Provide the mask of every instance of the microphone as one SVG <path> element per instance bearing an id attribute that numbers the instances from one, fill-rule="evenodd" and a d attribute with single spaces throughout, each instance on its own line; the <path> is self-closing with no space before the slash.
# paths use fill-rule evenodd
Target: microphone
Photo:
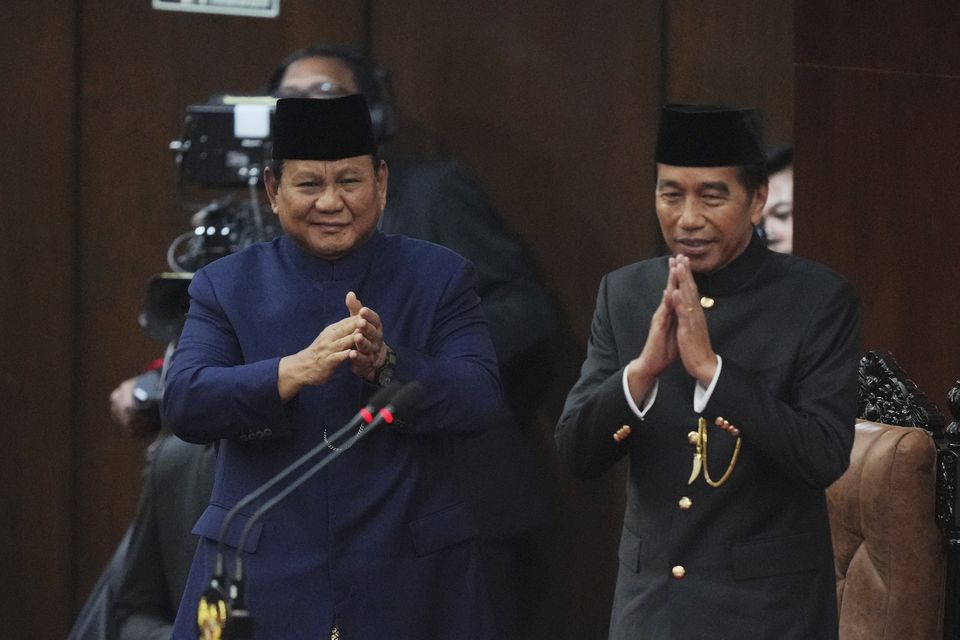
<path id="1" fill-rule="evenodd" d="M 230 587 L 230 593 L 232 604 L 231 611 L 241 610 L 241 615 L 250 616 L 243 608 L 244 581 L 242 559 L 246 538 L 258 520 L 303 484 L 349 448 L 349 445 L 330 450 L 329 454 L 310 468 L 282 491 L 259 507 L 249 519 L 242 532 L 236 549 L 234 578 Z M 376 416 L 363 431 L 357 433 L 351 445 L 384 423 L 393 424 L 401 416 L 415 408 L 420 402 L 426 390 L 420 382 L 414 381 L 405 385 L 393 395 L 393 399 L 377 412 Z M 250 624 L 252 629 L 252 618 Z M 234 636 L 229 637 L 234 640 Z"/>
<path id="2" fill-rule="evenodd" d="M 242 531 L 237 547 L 235 581 L 242 580 L 242 556 L 246 538 L 258 520 L 266 513 L 350 447 L 344 446 L 331 451 L 331 452 L 275 496 L 260 506 L 248 520 Z M 391 424 L 395 422 L 398 414 L 404 414 L 418 405 L 425 392 L 423 385 L 416 381 L 405 384 L 393 395 L 393 399 L 381 409 L 365 429 L 356 435 L 352 441 L 355 442 L 384 423 Z M 290 474 L 284 469 L 284 477 Z M 346 430 L 342 428 L 336 435 Z M 299 466 L 299 460 L 295 465 Z"/>
<path id="3" fill-rule="evenodd" d="M 345 434 L 358 426 L 371 424 L 379 417 L 374 414 L 401 391 L 402 384 L 393 383 L 378 390 L 350 421 L 324 442 L 316 446 L 273 477 L 263 485 L 243 498 L 232 507 L 225 517 L 219 530 L 217 554 L 213 574 L 209 585 L 202 594 L 198 606 L 198 625 L 202 638 L 213 637 L 227 637 L 242 638 L 246 634 L 239 632 L 229 635 L 223 635 L 229 627 L 236 627 L 239 623 L 228 622 L 235 617 L 242 618 L 244 613 L 239 609 L 235 615 L 229 602 L 239 603 L 242 607 L 242 592 L 232 593 L 235 589 L 231 587 L 231 597 L 228 601 L 226 593 L 226 575 L 224 569 L 224 550 L 226 534 L 231 523 L 240 510 L 261 497 L 267 492 L 323 452 L 330 441 L 339 439 Z M 241 544 L 246 541 L 244 535 Z"/>

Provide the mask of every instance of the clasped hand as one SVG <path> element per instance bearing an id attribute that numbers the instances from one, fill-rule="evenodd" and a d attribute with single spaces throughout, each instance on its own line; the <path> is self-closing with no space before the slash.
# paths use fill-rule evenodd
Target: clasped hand
<path id="1" fill-rule="evenodd" d="M 278 383 L 281 399 L 287 401 L 306 385 L 321 385 L 328 381 L 337 367 L 349 360 L 352 373 L 372 382 L 378 368 L 382 366 L 386 358 L 387 348 L 384 340 L 381 319 L 375 311 L 363 305 L 352 290 L 346 295 L 345 303 L 348 313 L 345 318 L 327 326 L 308 347 L 295 354 L 280 359 Z"/>
<path id="2" fill-rule="evenodd" d="M 679 356 L 687 373 L 707 387 L 716 372 L 716 356 L 710 341 L 705 315 L 699 301 L 700 296 L 686 256 L 679 255 L 669 259 L 669 272 L 665 289 L 660 303 L 652 318 L 646 342 L 640 355 L 628 364 L 627 379 L 631 394 L 638 403 L 645 397 L 660 374 Z"/>

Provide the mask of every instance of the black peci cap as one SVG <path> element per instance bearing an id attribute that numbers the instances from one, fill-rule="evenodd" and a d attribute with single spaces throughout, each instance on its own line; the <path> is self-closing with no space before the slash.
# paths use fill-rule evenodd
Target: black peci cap
<path id="1" fill-rule="evenodd" d="M 655 156 L 656 162 L 676 166 L 703 167 L 737 166 L 763 164 L 765 160 L 762 129 L 762 115 L 758 109 L 705 105 L 674 105 L 667 105 L 662 109 Z"/>
<path id="2" fill-rule="evenodd" d="M 274 159 L 333 160 L 372 154 L 376 149 L 366 98 L 358 93 L 344 97 L 320 99 L 308 98 L 286 98 L 277 101 L 274 124 L 272 154 Z"/>

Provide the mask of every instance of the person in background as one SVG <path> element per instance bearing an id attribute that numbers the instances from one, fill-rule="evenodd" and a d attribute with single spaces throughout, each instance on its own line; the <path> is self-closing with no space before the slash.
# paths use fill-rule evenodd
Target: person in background
<path id="1" fill-rule="evenodd" d="M 164 436 L 157 441 L 145 477 L 131 531 L 128 548 L 118 575 L 113 606 L 113 625 L 117 640 L 168 640 L 171 636 L 175 616 L 179 606 L 198 539 L 190 531 L 209 501 L 215 464 L 214 446 L 186 443 L 175 437 Z"/>
<path id="2" fill-rule="evenodd" d="M 114 609 L 116 598 L 121 588 L 122 574 L 130 546 L 134 525 L 130 525 L 124 533 L 76 618 L 67 637 L 68 640 L 114 640 L 117 636 L 117 627 Z M 128 434 L 137 437 L 149 437 L 153 439 L 146 452 L 147 462 L 144 472 L 145 478 L 150 472 L 150 462 L 157 447 L 169 435 L 161 430 L 159 411 L 149 400 L 141 402 L 137 396 L 146 398 L 154 391 L 159 380 L 162 358 L 148 364 L 144 372 L 122 382 L 110 395 L 110 415 L 114 422 Z M 183 532 L 189 536 L 189 527 Z"/>
<path id="3" fill-rule="evenodd" d="M 789 146 L 772 146 L 767 148 L 767 165 L 769 176 L 768 198 L 763 211 L 762 227 L 770 249 L 782 253 L 793 253 L 793 229 L 794 225 L 793 206 L 793 149 Z"/>
<path id="4" fill-rule="evenodd" d="M 556 439 L 561 457 L 580 477 L 598 477 L 621 459 L 628 458 L 627 502 L 619 550 L 619 566 L 609 637 L 614 640 L 728 638 L 760 640 L 830 640 L 838 637 L 835 572 L 824 490 L 847 469 L 855 430 L 860 309 L 852 284 L 820 264 L 769 250 L 753 228 L 760 222 L 768 192 L 759 111 L 712 106 L 669 105 L 662 110 L 656 153 L 655 209 L 670 256 L 646 260 L 612 271 L 600 284 L 586 359 L 557 424 Z"/>

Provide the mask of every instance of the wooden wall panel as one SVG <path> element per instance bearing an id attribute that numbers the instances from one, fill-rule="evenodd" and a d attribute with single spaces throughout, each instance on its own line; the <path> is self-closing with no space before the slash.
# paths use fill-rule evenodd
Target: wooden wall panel
<path id="1" fill-rule="evenodd" d="M 393 73 L 407 138 L 413 135 L 465 163 L 486 187 L 506 221 L 532 251 L 559 301 L 563 328 L 556 340 L 555 382 L 536 425 L 527 425 L 555 497 L 555 521 L 539 542 L 537 552 L 544 565 L 537 588 L 536 638 L 604 638 L 617 565 L 616 553 L 623 507 L 623 476 L 618 472 L 592 483 L 574 479 L 555 461 L 552 432 L 565 396 L 579 372 L 600 277 L 611 269 L 656 254 L 659 232 L 651 206 L 653 128 L 659 104 L 659 2 L 611 2 L 602 11 L 588 4 L 539 0 L 501 4 L 474 0 L 455 3 L 410 0 L 377 4 L 373 24 L 373 52 Z"/>
<path id="2" fill-rule="evenodd" d="M 321 37 L 357 42 L 362 32 L 362 2 L 283 0 L 281 17 L 277 20 L 156 11 L 146 2 L 115 2 L 111 0 L 84 0 L 81 21 L 81 202 L 78 210 L 81 296 L 79 304 L 78 432 L 77 540 L 78 606 L 83 599 L 133 514 L 143 462 L 143 444 L 121 434 L 108 417 L 108 395 L 117 383 L 134 374 L 163 350 L 145 336 L 136 323 L 149 276 L 165 269 L 164 251 L 175 236 L 188 229 L 188 214 L 180 210 L 175 195 L 175 166 L 167 143 L 181 134 L 186 106 L 219 91 L 256 91 L 282 56 Z"/>
<path id="3" fill-rule="evenodd" d="M 947 0 L 928 0 L 920 2 L 902 2 L 898 0 L 874 0 L 867 5 L 857 0 L 814 1 L 796 2 L 797 33 L 796 46 L 796 61 L 802 64 L 859 69 L 882 69 L 890 72 L 956 76 L 960 70 L 960 53 L 957 36 L 960 31 L 960 4 Z"/>
<path id="4" fill-rule="evenodd" d="M 787 144 L 793 142 L 793 0 L 726 0 L 722 2 L 707 0 L 667 0 L 665 58 L 666 96 L 671 103 L 714 103 L 759 107 L 764 113 L 766 138 L 770 143 Z"/>
<path id="5" fill-rule="evenodd" d="M 952 284 L 960 279 L 960 262 L 956 258 L 956 239 L 960 234 L 960 221 L 949 211 L 953 187 L 960 179 L 956 156 L 960 143 L 960 128 L 942 125 L 953 118 L 960 96 L 960 78 L 949 80 L 927 76 L 879 74 L 867 71 L 800 67 L 798 71 L 797 90 L 816 97 L 798 115 L 796 222 L 796 251 L 819 258 L 851 278 L 858 287 L 864 305 L 864 348 L 890 350 L 923 390 L 943 407 L 945 395 L 960 372 L 955 354 L 960 352 L 960 326 L 953 319 L 960 316 L 960 302 L 952 293 Z"/>
<path id="6" fill-rule="evenodd" d="M 956 161 L 960 130 L 953 124 L 960 95 L 960 41 L 943 37 L 944 25 L 956 25 L 960 9 L 955 3 L 896 4 L 896 12 L 884 10 L 884 3 L 869 12 L 852 12 L 851 3 L 814 2 L 798 4 L 797 18 L 796 169 L 796 250 L 837 268 L 858 286 L 864 305 L 864 349 L 889 349 L 924 391 L 943 408 L 945 395 L 960 373 L 955 355 L 960 351 L 960 331 L 953 319 L 960 313 L 960 302 L 951 294 L 960 272 L 955 246 L 960 224 L 952 211 L 952 186 L 960 181 L 960 166 Z"/>
<path id="7" fill-rule="evenodd" d="M 0 11 L 0 38 L 4 43 L 4 60 L 0 73 L 4 94 L 0 133 L 4 169 L 0 174 L 0 190 L 3 194 L 0 263 L 0 404 L 3 416 L 0 431 L 0 534 L 4 542 L 0 549 L 0 618 L 6 638 L 63 637 L 71 613 L 70 550 L 70 416 L 74 362 L 72 350 L 74 267 L 72 206 L 76 182 L 74 174 L 73 51 L 73 9 L 55 0 L 40 0 L 29 3 L 4 3 Z"/>
<path id="8" fill-rule="evenodd" d="M 615 2 L 603 11 L 569 2 L 561 11 L 553 1 L 510 3 L 510 7 L 477 0 L 447 5 L 429 0 L 378 4 L 374 16 L 374 54 L 393 70 L 404 125 L 435 141 L 443 151 L 466 163 L 486 186 L 508 222 L 528 242 L 557 291 L 578 335 L 585 338 L 600 276 L 614 267 L 651 255 L 656 249 L 657 229 L 648 192 L 653 179 L 647 152 L 655 140 L 652 127 L 659 103 L 659 2 Z"/>

